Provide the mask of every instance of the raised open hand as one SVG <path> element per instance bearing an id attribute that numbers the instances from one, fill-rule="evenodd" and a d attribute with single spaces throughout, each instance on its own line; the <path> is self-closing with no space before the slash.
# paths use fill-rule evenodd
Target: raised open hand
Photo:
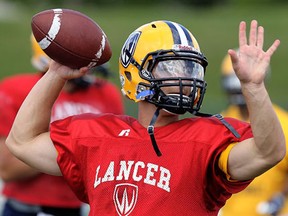
<path id="1" fill-rule="evenodd" d="M 246 22 L 242 21 L 239 26 L 239 50 L 237 51 L 230 49 L 228 52 L 231 58 L 233 65 L 234 70 L 239 79 L 242 85 L 248 83 L 257 85 L 263 83 L 269 66 L 271 57 L 278 47 L 280 43 L 279 39 L 274 41 L 274 42 L 266 52 L 263 50 L 264 38 L 264 29 L 262 26 L 258 26 L 257 20 L 253 20 L 250 27 L 249 40 L 247 40 L 246 33 Z"/>

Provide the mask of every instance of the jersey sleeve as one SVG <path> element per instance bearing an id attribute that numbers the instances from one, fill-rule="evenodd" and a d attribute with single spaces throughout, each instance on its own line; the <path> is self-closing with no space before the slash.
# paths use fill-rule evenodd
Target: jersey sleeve
<path id="1" fill-rule="evenodd" d="M 225 173 L 227 178 L 230 181 L 234 181 L 231 178 L 231 177 L 228 172 L 228 158 L 232 148 L 233 148 L 236 143 L 233 143 L 231 144 L 221 153 L 218 163 L 220 169 Z"/>
<path id="2" fill-rule="evenodd" d="M 236 138 L 231 132 L 226 130 L 225 134 L 219 135 L 219 140 L 214 140 L 219 145 L 214 145 L 210 147 L 209 152 L 209 159 L 207 162 L 206 178 L 205 187 L 205 191 L 209 192 L 205 196 L 205 202 L 208 209 L 214 209 L 218 206 L 222 207 L 225 203 L 227 199 L 231 197 L 231 195 L 239 192 L 246 188 L 250 184 L 253 179 L 245 181 L 229 181 L 226 175 L 219 166 L 219 160 L 222 153 L 230 144 L 240 142 L 243 140 L 253 137 L 252 131 L 249 123 L 244 122 L 240 121 L 230 118 L 226 119 L 237 131 L 241 136 L 240 138 Z"/>
<path id="3" fill-rule="evenodd" d="M 70 187 L 79 199 L 83 202 L 88 203 L 87 192 L 86 194 L 85 183 L 83 180 L 83 174 L 81 171 L 81 165 L 77 159 L 78 157 L 75 156 L 76 152 L 79 154 L 79 150 L 76 145 L 72 137 L 73 131 L 73 124 L 71 124 L 73 117 L 68 117 L 68 118 L 51 123 L 50 131 L 51 131 L 50 135 L 56 149 L 58 153 L 57 162 L 58 163 L 63 176 L 66 181 Z"/>

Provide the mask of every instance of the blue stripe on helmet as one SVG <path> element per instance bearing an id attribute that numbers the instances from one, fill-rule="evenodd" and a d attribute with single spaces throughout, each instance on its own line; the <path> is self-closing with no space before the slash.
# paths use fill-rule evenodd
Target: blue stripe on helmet
<path id="1" fill-rule="evenodd" d="M 173 38 L 174 44 L 181 44 L 188 45 L 194 47 L 193 45 L 193 41 L 189 32 L 184 26 L 180 25 L 177 23 L 172 22 L 168 21 L 164 21 L 169 27 L 171 30 Z"/>
<path id="2" fill-rule="evenodd" d="M 188 31 L 184 26 L 180 25 L 179 25 L 182 29 L 183 31 L 186 36 L 188 43 L 188 45 L 192 46 L 193 47 L 194 47 L 192 38 L 191 37 L 191 36 Z"/>
<path id="3" fill-rule="evenodd" d="M 163 21 L 170 27 L 173 38 L 174 44 L 181 44 L 181 39 L 179 33 L 177 29 L 173 23 L 169 21 Z"/>

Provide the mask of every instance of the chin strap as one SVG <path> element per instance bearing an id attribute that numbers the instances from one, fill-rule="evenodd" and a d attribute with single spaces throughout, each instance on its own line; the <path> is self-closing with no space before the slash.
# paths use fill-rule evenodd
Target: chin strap
<path id="1" fill-rule="evenodd" d="M 150 137 L 154 150 L 159 157 L 163 155 L 162 154 L 157 144 L 154 134 L 154 126 L 159 115 L 159 112 L 161 108 L 158 107 L 154 114 L 150 123 L 148 127 L 147 128 L 148 133 L 150 136 Z"/>
<path id="2" fill-rule="evenodd" d="M 212 115 L 221 121 L 225 126 L 225 127 L 229 129 L 236 138 L 240 138 L 241 137 L 239 133 L 234 129 L 232 125 L 231 125 L 226 121 L 225 120 L 221 114 L 214 114 L 216 115 Z"/>
<path id="3" fill-rule="evenodd" d="M 237 138 L 240 138 L 241 137 L 239 133 L 235 130 L 233 126 L 226 121 L 221 114 L 217 114 L 211 115 L 212 114 L 200 113 L 198 112 L 193 114 L 196 116 L 205 117 L 215 117 L 219 120 L 220 120 L 223 125 Z"/>
<path id="4" fill-rule="evenodd" d="M 148 127 L 147 128 L 148 133 L 150 136 L 151 141 L 155 152 L 159 157 L 163 155 L 162 154 L 157 144 L 154 133 L 154 126 L 159 115 L 160 109 L 162 109 L 158 107 L 154 114 Z M 240 138 L 241 137 L 239 133 L 235 130 L 233 126 L 226 121 L 222 116 L 221 114 L 213 114 L 215 115 L 210 114 L 195 112 L 197 113 L 192 113 L 196 116 L 203 117 L 214 117 L 218 119 L 236 138 Z"/>

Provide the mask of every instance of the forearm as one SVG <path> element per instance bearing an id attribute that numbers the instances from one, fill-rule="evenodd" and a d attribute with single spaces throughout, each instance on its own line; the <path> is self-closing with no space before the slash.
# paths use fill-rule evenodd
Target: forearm
<path id="1" fill-rule="evenodd" d="M 274 110 L 269 96 L 263 83 L 258 85 L 242 85 L 242 92 L 245 97 L 249 113 L 252 130 L 253 132 L 257 156 L 263 157 L 268 166 L 273 166 L 283 158 L 285 154 L 285 139 L 281 125 L 279 120 Z"/>

